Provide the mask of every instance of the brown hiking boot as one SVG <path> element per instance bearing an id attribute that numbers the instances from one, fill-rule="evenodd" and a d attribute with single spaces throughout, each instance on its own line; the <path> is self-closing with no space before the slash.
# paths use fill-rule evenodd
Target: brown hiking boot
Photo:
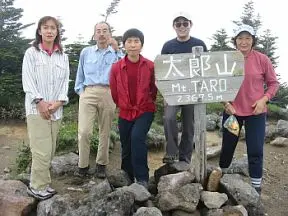
<path id="1" fill-rule="evenodd" d="M 222 172 L 221 168 L 217 168 L 213 170 L 210 175 L 208 180 L 207 187 L 207 191 L 215 192 L 218 191 L 219 187 L 220 180 L 222 176 Z"/>
<path id="2" fill-rule="evenodd" d="M 105 165 L 97 164 L 96 165 L 96 170 L 95 175 L 97 178 L 101 178 L 102 179 L 106 178 L 106 167 Z"/>
<path id="3" fill-rule="evenodd" d="M 88 173 L 89 169 L 89 166 L 88 166 L 84 168 L 77 167 L 79 168 L 74 172 L 74 176 L 81 177 L 81 178 L 86 177 L 90 174 Z"/>

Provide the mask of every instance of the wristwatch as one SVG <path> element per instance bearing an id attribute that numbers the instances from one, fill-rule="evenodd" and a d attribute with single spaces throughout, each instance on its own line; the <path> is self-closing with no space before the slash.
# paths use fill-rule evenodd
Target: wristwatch
<path id="1" fill-rule="evenodd" d="M 44 99 L 40 98 L 36 98 L 38 99 L 34 99 L 34 103 L 37 104 Z"/>

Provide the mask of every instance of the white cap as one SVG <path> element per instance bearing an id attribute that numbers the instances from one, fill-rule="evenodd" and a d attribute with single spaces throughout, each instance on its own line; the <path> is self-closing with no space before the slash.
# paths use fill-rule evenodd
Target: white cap
<path id="1" fill-rule="evenodd" d="M 239 35 L 240 33 L 245 31 L 249 33 L 253 36 L 255 36 L 255 32 L 252 26 L 245 24 L 243 24 L 239 26 L 238 27 L 235 31 L 235 37 Z"/>
<path id="2" fill-rule="evenodd" d="M 189 13 L 182 11 L 178 12 L 177 13 L 173 15 L 173 23 L 175 19 L 179 17 L 182 17 L 190 21 L 191 21 L 191 17 Z"/>

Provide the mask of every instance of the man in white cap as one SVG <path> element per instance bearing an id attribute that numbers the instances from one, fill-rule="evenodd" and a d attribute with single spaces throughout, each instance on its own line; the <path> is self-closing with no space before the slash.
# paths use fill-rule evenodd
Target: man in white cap
<path id="1" fill-rule="evenodd" d="M 191 104 L 187 105 L 175 106 L 171 106 L 165 103 L 164 110 L 164 125 L 165 135 L 167 143 L 166 148 L 166 153 L 163 159 L 163 163 L 172 163 L 178 160 L 183 161 L 190 163 L 193 148 L 194 126 L 194 105 Z M 162 49 L 161 54 L 172 54 L 187 53 L 191 53 L 193 47 L 199 47 L 203 48 L 203 51 L 207 51 L 207 47 L 203 41 L 197 38 L 190 36 L 190 31 L 193 25 L 191 18 L 189 14 L 185 12 L 180 12 L 175 14 L 173 18 L 173 27 L 176 33 L 177 37 L 172 39 L 168 41 L 164 44 Z M 177 113 L 181 108 L 182 131 L 182 135 L 180 143 L 178 147 L 178 130 L 176 117 Z"/>

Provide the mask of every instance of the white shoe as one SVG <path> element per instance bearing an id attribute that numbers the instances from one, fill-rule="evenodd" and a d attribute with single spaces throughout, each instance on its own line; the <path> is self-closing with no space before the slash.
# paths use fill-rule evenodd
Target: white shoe
<path id="1" fill-rule="evenodd" d="M 31 196 L 39 200 L 45 200 L 51 198 L 54 194 L 49 193 L 47 190 L 37 190 L 31 187 L 27 187 L 27 193 Z"/>

